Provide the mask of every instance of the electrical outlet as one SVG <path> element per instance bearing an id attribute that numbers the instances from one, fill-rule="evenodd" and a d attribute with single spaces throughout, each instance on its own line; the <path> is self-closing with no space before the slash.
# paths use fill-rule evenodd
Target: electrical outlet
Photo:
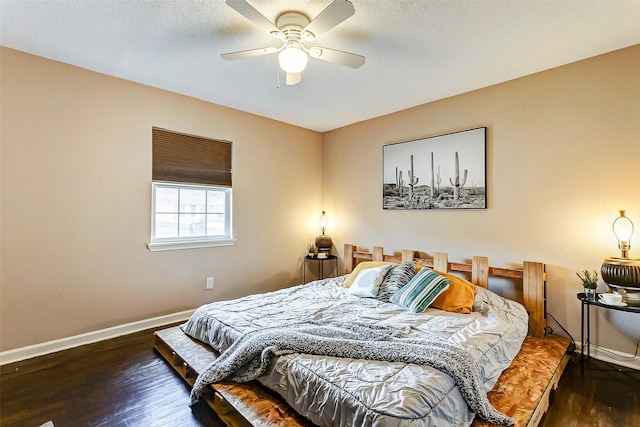
<path id="1" fill-rule="evenodd" d="M 206 280 L 206 289 L 212 289 L 214 285 L 214 278 L 212 277 L 208 277 Z"/>

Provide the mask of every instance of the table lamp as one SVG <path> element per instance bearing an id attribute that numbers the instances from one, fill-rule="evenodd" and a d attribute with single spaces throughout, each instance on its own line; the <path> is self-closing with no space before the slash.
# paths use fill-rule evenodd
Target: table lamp
<path id="1" fill-rule="evenodd" d="M 614 220 L 613 225 L 613 231 L 618 241 L 618 246 L 621 252 L 621 257 L 609 257 L 605 259 L 601 267 L 601 276 L 608 285 L 623 294 L 629 289 L 640 289 L 640 258 L 629 258 L 628 254 L 631 247 L 630 243 L 634 228 L 632 221 L 625 215 L 625 210 L 621 210 L 619 217 Z"/>
<path id="2" fill-rule="evenodd" d="M 331 237 L 326 234 L 326 230 L 328 219 L 325 211 L 322 211 L 322 214 L 320 218 L 321 234 L 316 237 L 315 241 L 315 245 L 319 253 L 329 254 L 332 246 L 332 242 Z"/>

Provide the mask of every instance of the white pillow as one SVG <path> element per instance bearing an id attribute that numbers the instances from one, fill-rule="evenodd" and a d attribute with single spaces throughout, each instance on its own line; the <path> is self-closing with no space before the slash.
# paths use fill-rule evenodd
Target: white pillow
<path id="1" fill-rule="evenodd" d="M 390 264 L 389 265 L 385 265 L 361 270 L 351 285 L 348 289 L 348 294 L 364 297 L 375 297 L 379 294 L 380 286 L 389 270 L 393 267 Z"/>

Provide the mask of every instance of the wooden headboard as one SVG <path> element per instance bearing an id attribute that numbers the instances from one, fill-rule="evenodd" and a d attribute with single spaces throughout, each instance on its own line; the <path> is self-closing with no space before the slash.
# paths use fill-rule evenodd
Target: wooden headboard
<path id="1" fill-rule="evenodd" d="M 471 283 L 488 289 L 489 277 L 492 276 L 523 280 L 524 305 L 529 315 L 529 329 L 534 337 L 544 337 L 546 326 L 545 295 L 545 287 L 546 277 L 544 263 L 524 261 L 522 269 L 514 269 L 498 268 L 489 266 L 489 257 L 473 256 L 472 263 L 449 263 L 447 253 L 435 252 L 433 258 L 417 258 L 415 250 L 403 250 L 401 256 L 385 255 L 382 247 L 373 247 L 373 253 L 358 251 L 356 245 L 350 244 L 344 244 L 344 251 L 345 273 L 350 273 L 359 261 L 386 261 L 399 263 L 414 261 L 432 269 L 444 272 L 460 272 L 471 273 Z"/>

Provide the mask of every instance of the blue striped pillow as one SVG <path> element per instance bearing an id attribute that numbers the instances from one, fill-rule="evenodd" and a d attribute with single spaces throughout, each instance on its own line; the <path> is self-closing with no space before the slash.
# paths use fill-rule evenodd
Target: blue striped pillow
<path id="1" fill-rule="evenodd" d="M 424 311 L 440 294 L 449 288 L 451 280 L 427 268 L 422 268 L 407 284 L 391 297 L 390 301 L 417 313 Z"/>

